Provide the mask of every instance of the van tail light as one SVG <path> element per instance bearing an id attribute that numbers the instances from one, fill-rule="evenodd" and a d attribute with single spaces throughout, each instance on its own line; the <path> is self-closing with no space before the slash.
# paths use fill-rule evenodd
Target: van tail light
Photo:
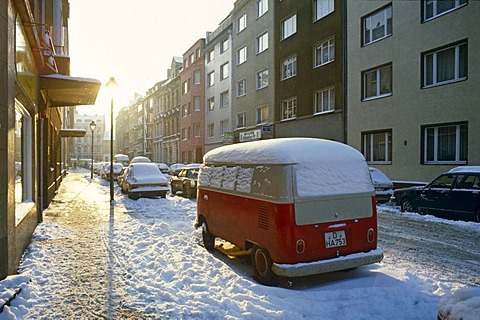
<path id="1" fill-rule="evenodd" d="M 370 244 L 371 243 L 375 240 L 375 232 L 373 228 L 369 228 L 367 232 L 367 240 Z"/>
<path id="2" fill-rule="evenodd" d="M 300 239 L 298 241 L 297 239 L 296 246 L 296 251 L 299 255 L 300 254 L 304 253 L 305 249 L 305 244 L 304 240 Z"/>

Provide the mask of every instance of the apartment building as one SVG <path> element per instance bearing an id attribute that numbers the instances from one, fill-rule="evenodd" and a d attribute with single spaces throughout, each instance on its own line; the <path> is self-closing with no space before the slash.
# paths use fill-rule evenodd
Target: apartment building
<path id="1" fill-rule="evenodd" d="M 276 68 L 275 63 L 275 50 L 274 45 L 276 36 L 274 32 L 275 24 L 275 17 L 274 13 L 275 1 L 271 0 L 237 0 L 231 13 L 232 27 L 232 43 L 231 47 L 232 61 L 232 72 L 231 76 L 232 90 L 232 127 L 234 134 L 234 142 L 241 142 L 270 138 L 274 137 L 275 81 Z"/>
<path id="2" fill-rule="evenodd" d="M 362 151 L 370 165 L 378 167 L 394 180 L 427 181 L 455 166 L 480 163 L 480 144 L 478 129 L 480 123 L 478 83 L 480 83 L 480 61 L 477 56 L 480 40 L 478 21 L 480 14 L 480 1 L 457 0 L 453 1 L 347 1 L 347 11 L 348 129 L 348 144 Z"/>
<path id="3" fill-rule="evenodd" d="M 155 97 L 154 95 L 153 100 L 153 161 L 168 164 L 176 163 L 180 162 L 179 129 L 180 93 L 180 72 L 183 67 L 183 57 L 173 57 L 171 63 L 170 67 L 167 71 L 167 79 L 157 84 Z"/>
<path id="4" fill-rule="evenodd" d="M 67 0 L 48 1 L 44 0 L 1 0 L 0 5 L 0 94 L 0 206 L 0 279 L 16 272 L 19 261 L 32 236 L 36 226 L 43 218 L 42 212 L 48 205 L 58 189 L 64 174 L 68 145 L 66 138 L 85 135 L 83 131 L 73 130 L 73 106 L 94 104 L 101 83 L 94 79 L 71 77 L 69 68 L 70 64 L 68 34 L 69 4 Z"/>
<path id="5" fill-rule="evenodd" d="M 344 38 L 344 1 L 338 0 L 322 0 L 306 1 L 284 0 L 275 4 L 275 32 L 274 42 L 276 74 L 274 79 L 275 85 L 275 137 L 292 137 L 296 136 L 322 138 L 343 142 L 345 141 L 344 72 L 345 53 Z"/>
<path id="6" fill-rule="evenodd" d="M 204 53 L 205 59 L 205 72 L 206 76 L 205 89 L 205 117 L 204 126 L 205 152 L 221 146 L 227 144 L 233 143 L 232 124 L 232 78 L 230 74 L 233 62 L 231 50 L 232 40 L 232 21 L 231 16 L 229 16 L 221 22 L 216 30 L 207 34 Z"/>
<path id="7" fill-rule="evenodd" d="M 82 137 L 71 137 L 70 149 L 68 150 L 69 158 L 68 163 L 71 165 L 80 163 L 78 161 L 91 160 L 93 151 L 93 158 L 95 162 L 104 161 L 104 154 L 106 153 L 103 147 L 103 141 L 105 130 L 105 115 L 96 114 L 92 115 L 79 114 L 77 110 L 74 113 L 74 128 L 83 130 L 87 133 Z M 95 130 L 92 132 L 90 125 L 93 121 L 95 124 Z M 93 135 L 93 146 L 92 143 L 92 133 Z"/>
<path id="8" fill-rule="evenodd" d="M 204 109 L 205 97 L 205 61 L 203 55 L 205 43 L 205 38 L 200 39 L 183 54 L 183 68 L 180 74 L 180 84 L 181 88 L 180 103 L 180 107 L 181 113 L 179 121 L 180 133 L 180 142 L 181 162 L 186 163 L 201 163 L 203 160 L 203 156 L 205 148 L 204 131 L 205 107 Z"/>

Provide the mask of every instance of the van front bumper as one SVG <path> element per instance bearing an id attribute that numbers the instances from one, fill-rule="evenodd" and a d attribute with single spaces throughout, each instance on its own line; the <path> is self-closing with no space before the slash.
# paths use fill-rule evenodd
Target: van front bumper
<path id="1" fill-rule="evenodd" d="M 323 260 L 306 263 L 288 264 L 281 264 L 273 263 L 272 270 L 276 275 L 284 277 L 298 277 L 331 272 L 348 269 L 379 262 L 383 260 L 383 252 L 379 249 L 375 249 L 368 252 L 357 253 L 326 260 Z"/>

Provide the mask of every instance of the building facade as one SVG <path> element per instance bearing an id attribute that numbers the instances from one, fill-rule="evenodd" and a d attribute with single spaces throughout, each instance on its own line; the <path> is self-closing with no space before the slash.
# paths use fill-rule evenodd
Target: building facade
<path id="1" fill-rule="evenodd" d="M 393 180 L 427 181 L 455 166 L 480 164 L 480 141 L 477 136 L 480 122 L 478 84 L 480 80 L 480 61 L 477 56 L 480 40 L 478 21 L 480 14 L 480 2 L 462 0 L 449 2 L 439 1 L 347 1 L 347 13 L 348 116 L 348 144 L 362 151 L 370 165 L 374 165 L 386 173 Z"/>
<path id="2" fill-rule="evenodd" d="M 48 205 L 58 189 L 62 180 L 65 168 L 67 143 L 61 139 L 86 133 L 73 130 L 73 106 L 94 104 L 100 85 L 99 80 L 71 77 L 69 68 L 68 31 L 69 5 L 68 0 L 6 0 L 0 2 L 0 105 L 0 218 L 0 279 L 15 272 L 24 250 L 29 243 L 36 226 L 43 218 L 42 212 Z"/>
<path id="3" fill-rule="evenodd" d="M 276 40 L 275 30 L 275 0 L 237 0 L 231 13 L 233 27 L 232 32 L 232 85 L 234 92 L 232 92 L 232 109 L 234 137 L 235 143 L 274 137 L 275 128 L 273 127 L 275 116 L 275 76 L 276 72 L 274 44 Z M 269 130 L 261 130 L 267 126 Z"/>
<path id="4" fill-rule="evenodd" d="M 180 101 L 180 116 L 179 121 L 181 162 L 186 163 L 202 163 L 205 147 L 204 146 L 204 126 L 205 110 L 204 106 L 205 96 L 205 84 L 204 80 L 205 74 L 205 62 L 203 55 L 205 39 L 201 38 L 183 54 L 183 68 L 180 74 L 180 84 L 181 88 Z"/>
<path id="5" fill-rule="evenodd" d="M 77 110 L 74 113 L 74 128 L 85 130 L 86 134 L 84 137 L 74 137 L 67 139 L 70 140 L 69 147 L 69 158 L 68 165 L 80 165 L 86 161 L 91 161 L 93 151 L 93 161 L 96 162 L 105 161 L 104 157 L 105 151 L 103 147 L 103 142 L 105 131 L 105 115 L 101 115 L 97 114 L 93 115 L 79 114 Z M 92 121 L 95 123 L 95 130 L 92 132 L 90 125 Z M 93 135 L 93 146 L 92 143 L 92 133 Z"/>
<path id="6" fill-rule="evenodd" d="M 344 52 L 344 0 L 322 0 L 306 1 L 284 0 L 275 4 L 275 27 L 274 31 L 275 69 L 275 78 L 271 78 L 275 83 L 275 137 L 313 137 L 345 142 L 346 129 L 344 119 L 345 112 L 344 97 Z"/>
<path id="7" fill-rule="evenodd" d="M 225 20 L 221 22 L 215 31 L 207 33 L 205 48 L 205 73 L 207 76 L 205 86 L 205 116 L 204 127 L 205 153 L 213 149 L 228 143 L 233 143 L 232 122 L 232 93 L 233 95 L 232 78 L 227 71 L 232 70 L 232 63 L 233 63 L 231 46 L 232 40 L 232 21 L 230 15 Z"/>

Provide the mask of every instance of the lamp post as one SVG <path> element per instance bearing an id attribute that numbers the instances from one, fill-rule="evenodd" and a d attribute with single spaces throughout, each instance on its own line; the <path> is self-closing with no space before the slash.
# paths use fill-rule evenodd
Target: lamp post
<path id="1" fill-rule="evenodd" d="M 118 86 L 114 78 L 115 77 L 111 77 L 107 83 L 106 86 L 110 91 L 111 97 L 110 128 L 110 174 L 109 178 L 110 182 L 110 202 L 112 203 L 114 199 L 114 195 L 113 174 L 113 108 L 114 104 L 113 93 L 113 89 L 117 88 Z"/>
<path id="2" fill-rule="evenodd" d="M 94 162 L 94 132 L 96 128 L 96 123 L 92 120 L 90 124 L 89 125 L 91 130 L 92 136 L 91 154 L 91 180 L 93 180 Z"/>

